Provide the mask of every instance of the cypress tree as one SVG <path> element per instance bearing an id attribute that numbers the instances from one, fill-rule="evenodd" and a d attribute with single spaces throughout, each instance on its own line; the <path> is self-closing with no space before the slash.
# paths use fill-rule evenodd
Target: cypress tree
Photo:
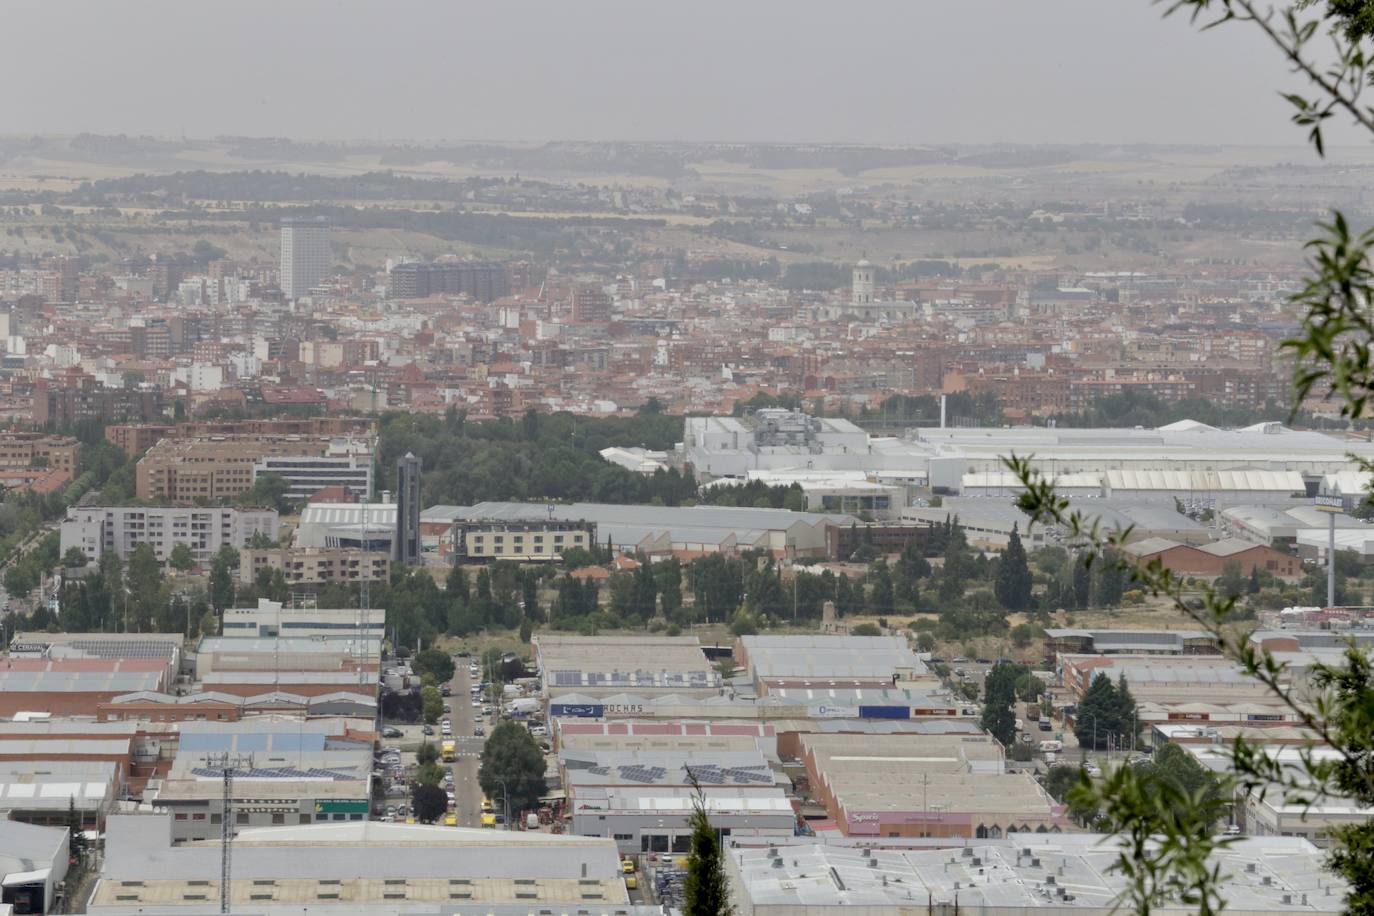
<path id="1" fill-rule="evenodd" d="M 1031 602 L 1032 576 L 1028 565 L 1027 556 L 1019 536 L 1018 525 L 1014 523 L 1007 548 L 1003 551 L 994 586 L 995 596 L 1004 609 L 1015 611 L 1022 611 L 1028 608 Z"/>
<path id="2" fill-rule="evenodd" d="M 691 819 L 692 833 L 691 850 L 684 886 L 685 905 L 684 912 L 687 916 L 733 916 L 734 911 L 729 899 L 728 881 L 725 873 L 719 837 L 706 812 L 704 794 L 693 775 L 691 779 L 695 791 Z"/>

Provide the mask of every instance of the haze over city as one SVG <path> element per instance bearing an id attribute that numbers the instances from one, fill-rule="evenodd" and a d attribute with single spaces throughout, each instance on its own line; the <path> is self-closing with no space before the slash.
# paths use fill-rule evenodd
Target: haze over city
<path id="1" fill-rule="evenodd" d="M 1374 651 L 1374 136 L 1374 1 L 1183 0 L 1177 16 L 1149 0 L 550 2 L 30 2 L 2 4 L 0 163 L 0 914 L 333 916 L 907 916 L 1109 916 L 1115 912 L 1374 913 L 1374 770 L 1368 751 Z"/>
<path id="2" fill-rule="evenodd" d="M 381 6 L 354 2 L 57 2 L 23 0 L 6 5 L 6 32 L 14 38 L 0 64 L 6 95 L 6 133 L 116 133 L 206 137 L 228 134 L 318 139 L 626 140 L 861 143 L 1120 143 L 1297 145 L 1302 138 L 1285 124 L 1289 109 L 1277 91 L 1293 91 L 1294 80 L 1258 34 L 1222 29 L 1199 41 L 1182 16 L 1166 21 L 1150 2 L 978 0 L 956 3 L 869 2 L 841 4 L 812 0 L 671 4 L 597 0 L 577 4 L 408 0 Z M 22 91 L 39 80 L 42 92 Z M 48 52 L 61 47 L 61 65 Z"/>

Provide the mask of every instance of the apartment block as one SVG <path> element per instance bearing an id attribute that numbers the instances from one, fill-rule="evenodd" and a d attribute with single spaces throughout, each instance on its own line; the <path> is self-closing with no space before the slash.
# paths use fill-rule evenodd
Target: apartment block
<path id="1" fill-rule="evenodd" d="M 281 570 L 288 585 L 319 586 L 333 583 L 384 582 L 389 579 L 390 559 L 386 553 L 342 548 L 260 548 L 243 550 L 240 554 L 240 579 L 246 583 L 253 582 L 261 570 Z"/>
<path id="2" fill-rule="evenodd" d="M 372 483 L 372 442 L 348 437 L 264 436 L 215 436 L 191 439 L 163 439 L 139 460 L 136 474 L 137 496 L 141 499 L 189 503 L 232 498 L 252 488 L 258 477 L 266 472 L 282 476 L 288 483 L 287 497 L 299 501 L 327 487 L 342 487 L 354 493 L 370 494 Z"/>
<path id="3" fill-rule="evenodd" d="M 139 544 L 150 543 L 160 563 L 166 564 L 176 544 L 186 544 L 198 564 L 206 564 L 224 545 L 242 550 L 256 534 L 275 540 L 279 532 L 279 518 L 276 510 L 227 507 L 193 508 L 131 506 L 127 507 L 71 507 L 60 526 L 60 547 L 62 554 L 74 547 L 80 549 L 91 563 L 98 562 L 105 553 L 113 552 L 124 561 Z"/>
<path id="4" fill-rule="evenodd" d="M 564 551 L 576 548 L 586 549 L 596 541 L 596 526 L 594 522 L 552 519 L 546 522 L 479 521 L 459 521 L 453 527 L 451 537 L 456 563 L 503 559 L 532 562 L 560 560 Z"/>
<path id="5" fill-rule="evenodd" d="M 75 476 L 79 463 L 79 443 L 75 438 L 20 431 L 0 431 L 0 468 L 28 468 L 43 466 Z"/>

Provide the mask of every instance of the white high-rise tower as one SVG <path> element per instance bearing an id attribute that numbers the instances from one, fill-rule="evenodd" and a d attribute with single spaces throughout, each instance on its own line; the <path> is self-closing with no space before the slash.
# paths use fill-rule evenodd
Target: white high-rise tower
<path id="1" fill-rule="evenodd" d="M 853 305 L 868 305 L 874 302 L 874 271 L 870 262 L 866 258 L 860 260 L 854 267 L 852 277 L 852 295 L 851 300 Z"/>
<path id="2" fill-rule="evenodd" d="M 292 300 L 305 296 L 329 274 L 332 266 L 329 225 L 322 219 L 311 220 L 287 219 L 282 221 L 279 273 L 279 284 L 285 299 Z"/>

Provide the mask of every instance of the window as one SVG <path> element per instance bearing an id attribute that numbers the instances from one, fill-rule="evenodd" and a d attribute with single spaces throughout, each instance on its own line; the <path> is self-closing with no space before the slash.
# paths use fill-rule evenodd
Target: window
<path id="1" fill-rule="evenodd" d="M 285 825 L 285 815 L 282 813 L 273 813 L 271 816 L 271 823 L 274 825 Z"/>
<path id="2" fill-rule="evenodd" d="M 691 834 L 684 834 L 682 835 L 675 835 L 672 839 L 672 852 L 677 853 L 689 853 L 691 850 Z"/>
<path id="3" fill-rule="evenodd" d="M 203 821 L 207 818 L 205 813 L 194 813 L 192 816 L 192 820 L 197 821 Z"/>
<path id="4" fill-rule="evenodd" d="M 249 814 L 245 812 L 236 812 L 236 824 L 243 825 L 249 823 Z"/>
<path id="5" fill-rule="evenodd" d="M 210 823 L 213 825 L 220 825 L 222 822 L 222 815 L 218 813 L 210 814 Z"/>
<path id="6" fill-rule="evenodd" d="M 614 834 L 614 839 L 618 842 L 628 842 L 633 840 L 633 834 Z"/>
<path id="7" fill-rule="evenodd" d="M 309 812 L 300 814 L 298 819 L 298 823 L 303 824 L 310 824 L 312 821 L 312 816 Z"/>
<path id="8" fill-rule="evenodd" d="M 188 819 L 188 814 L 184 812 L 179 812 L 175 814 L 175 820 L 180 821 L 184 821 Z"/>

